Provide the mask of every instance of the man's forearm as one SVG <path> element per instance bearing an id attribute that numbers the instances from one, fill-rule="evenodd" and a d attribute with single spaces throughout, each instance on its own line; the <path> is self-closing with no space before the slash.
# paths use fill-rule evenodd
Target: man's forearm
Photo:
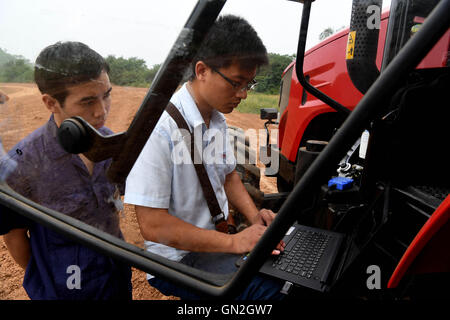
<path id="1" fill-rule="evenodd" d="M 199 228 L 180 219 L 169 214 L 166 209 L 151 208 L 140 206 L 136 206 L 136 213 L 141 231 L 142 236 L 147 240 L 164 244 L 168 246 L 183 250 L 199 252 L 233 252 L 233 241 L 230 235 L 218 232 L 214 230 L 210 230 Z"/>
<path id="2" fill-rule="evenodd" d="M 180 219 L 169 214 L 167 209 L 162 209 L 139 206 L 136 206 L 136 213 L 142 236 L 147 240 L 167 245 L 178 249 L 196 252 L 219 252 L 241 254 L 251 251 L 264 232 L 266 227 L 259 224 L 255 224 L 236 234 L 227 234 L 214 230 L 210 230 L 199 228 Z"/>
<path id="3" fill-rule="evenodd" d="M 248 220 L 252 223 L 254 223 L 257 215 L 258 215 L 258 210 L 255 205 L 254 202 L 248 193 L 239 176 L 235 170 L 227 176 L 224 187 L 229 203 L 241 213 L 245 215 Z"/>
<path id="4" fill-rule="evenodd" d="M 4 236 L 4 240 L 9 252 L 13 258 L 16 262 L 18 264 L 25 270 L 29 261 L 31 256 L 31 252 L 29 239 L 27 235 L 27 229 L 13 229 L 8 233 Z"/>

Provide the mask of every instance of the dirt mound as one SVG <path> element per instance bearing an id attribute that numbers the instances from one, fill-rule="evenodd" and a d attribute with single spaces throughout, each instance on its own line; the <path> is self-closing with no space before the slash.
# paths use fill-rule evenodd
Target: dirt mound
<path id="1" fill-rule="evenodd" d="M 27 135 L 45 123 L 51 115 L 41 101 L 40 94 L 35 84 L 5 84 L 1 83 L 0 89 L 9 95 L 10 99 L 7 105 L 0 105 L 0 134 L 4 147 L 7 151 Z M 148 89 L 113 86 L 112 95 L 112 105 L 110 115 L 105 125 L 115 132 L 121 132 L 127 130 Z M 14 263 L 7 250 L 2 237 L 0 237 L 0 300 L 8 299 L 12 300 L 29 299 L 22 285 L 24 271 Z M 177 298 L 164 296 L 157 290 L 149 286 L 144 272 L 133 268 L 133 299 L 140 300 L 155 299 L 164 300 Z M 125 205 L 121 220 L 121 227 L 126 241 L 139 247 L 143 247 L 143 242 L 132 206 Z M 252 114 L 243 114 L 236 111 L 226 116 L 228 125 L 248 129 L 263 129 L 264 121 L 260 120 L 258 115 Z M 269 193 L 276 192 L 276 183 L 273 178 L 262 178 L 261 185 L 262 190 Z"/>

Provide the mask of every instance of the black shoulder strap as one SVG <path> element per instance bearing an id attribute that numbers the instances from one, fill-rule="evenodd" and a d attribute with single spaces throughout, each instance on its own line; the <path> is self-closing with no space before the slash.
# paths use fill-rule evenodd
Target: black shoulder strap
<path id="1" fill-rule="evenodd" d="M 191 145 L 186 145 L 190 151 L 192 161 L 199 180 L 211 214 L 212 218 L 217 230 L 226 233 L 228 232 L 228 226 L 223 212 L 220 207 L 206 170 L 203 163 L 195 163 L 194 159 L 201 159 L 199 156 L 198 149 L 195 145 L 194 134 L 190 130 L 188 125 L 178 109 L 170 101 L 166 108 L 166 110 L 176 123 L 179 129 L 184 129 L 190 133 L 190 137 Z M 184 139 L 185 143 L 188 140 Z"/>

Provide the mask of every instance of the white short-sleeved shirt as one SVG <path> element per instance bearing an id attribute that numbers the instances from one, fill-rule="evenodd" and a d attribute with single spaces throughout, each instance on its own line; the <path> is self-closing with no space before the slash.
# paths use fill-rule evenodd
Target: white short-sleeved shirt
<path id="1" fill-rule="evenodd" d="M 126 181 L 125 202 L 131 204 L 156 208 L 167 208 L 170 214 L 198 227 L 208 229 L 215 229 L 200 183 L 186 147 L 175 122 L 168 113 L 164 112 L 134 165 Z M 206 170 L 220 206 L 226 216 L 228 213 L 228 201 L 225 193 L 224 186 L 226 176 L 234 170 L 236 163 L 227 133 L 227 125 L 223 114 L 215 110 L 213 111 L 208 130 L 204 121 L 192 97 L 184 84 L 172 97 L 170 101 L 179 109 L 191 129 L 194 128 L 195 140 L 200 141 L 203 132 L 203 161 L 206 165 Z M 145 241 L 146 250 L 175 261 L 180 261 L 187 251 L 180 250 L 158 243 Z"/>

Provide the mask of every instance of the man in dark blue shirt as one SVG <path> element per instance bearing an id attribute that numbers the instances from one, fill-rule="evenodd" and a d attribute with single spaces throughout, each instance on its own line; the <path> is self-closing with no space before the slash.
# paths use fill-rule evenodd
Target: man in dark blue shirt
<path id="1" fill-rule="evenodd" d="M 7 177 L 7 182 L 12 189 L 26 197 L 46 207 L 71 216 L 119 238 L 123 238 L 119 225 L 120 196 L 123 192 L 123 186 L 110 183 L 107 179 L 106 172 L 111 160 L 94 163 L 82 155 L 69 154 L 58 144 L 56 135 L 57 129 L 64 119 L 74 116 L 81 116 L 104 135 L 113 133 L 104 126 L 111 104 L 110 94 L 112 89 L 108 75 L 109 67 L 100 55 L 82 43 L 75 42 L 55 43 L 44 49 L 37 58 L 35 66 L 35 80 L 42 94 L 42 100 L 52 115 L 46 124 L 32 133 L 12 148 L 8 154 L 9 158 L 17 163 L 17 168 Z M 38 224 L 16 216 L 3 210 L 0 214 L 1 233 L 5 234 L 4 239 L 9 251 L 16 262 L 26 270 L 23 285 L 30 299 L 131 299 L 131 271 L 130 267 L 70 240 Z"/>

